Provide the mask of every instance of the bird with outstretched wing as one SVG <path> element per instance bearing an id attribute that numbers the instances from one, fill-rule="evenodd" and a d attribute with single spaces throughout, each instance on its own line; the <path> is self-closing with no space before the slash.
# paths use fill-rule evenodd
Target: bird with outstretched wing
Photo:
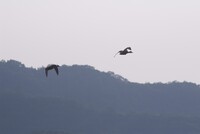
<path id="1" fill-rule="evenodd" d="M 57 75 L 59 75 L 59 72 L 58 67 L 61 67 L 59 65 L 51 64 L 52 65 L 48 65 L 45 69 L 45 73 L 47 78 L 48 76 L 48 71 L 54 69 L 55 70 Z"/>
<path id="2" fill-rule="evenodd" d="M 125 55 L 129 53 L 134 53 L 130 50 L 132 50 L 131 47 L 128 47 L 123 50 L 118 51 L 114 56 L 114 57 L 119 53 L 121 55 Z"/>

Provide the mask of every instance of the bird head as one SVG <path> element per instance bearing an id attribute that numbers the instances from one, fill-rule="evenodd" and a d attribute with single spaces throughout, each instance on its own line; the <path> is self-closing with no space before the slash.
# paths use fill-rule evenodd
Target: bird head
<path id="1" fill-rule="evenodd" d="M 127 47 L 128 50 L 131 50 L 131 47 Z"/>

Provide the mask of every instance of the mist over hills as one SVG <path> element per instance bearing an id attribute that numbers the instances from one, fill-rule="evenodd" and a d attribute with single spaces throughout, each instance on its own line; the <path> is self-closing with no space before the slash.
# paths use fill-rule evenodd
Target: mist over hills
<path id="1" fill-rule="evenodd" d="M 49 72 L 49 77 L 46 78 L 43 67 L 38 69 L 25 67 L 22 63 L 14 60 L 0 61 L 0 133 L 5 134 L 92 134 L 128 134 L 132 133 L 141 134 L 200 134 L 200 88 L 197 84 L 188 82 L 150 83 L 143 84 L 131 82 L 124 78 L 112 72 L 101 72 L 90 66 L 86 65 L 76 65 L 70 66 L 64 65 L 59 68 L 60 74 L 58 77 L 54 71 Z"/>

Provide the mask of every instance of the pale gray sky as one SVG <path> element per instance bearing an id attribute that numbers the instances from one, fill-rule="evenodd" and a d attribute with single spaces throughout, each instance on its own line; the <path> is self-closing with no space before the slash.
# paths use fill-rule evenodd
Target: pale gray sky
<path id="1" fill-rule="evenodd" d="M 124 77 L 133 82 L 167 82 L 176 80 L 181 81 L 188 81 L 200 84 L 200 0 L 106 0 L 0 0 L 0 58 L 5 60 L 12 59 L 19 60 L 27 66 L 40 67 L 52 63 L 71 65 L 76 64 L 87 64 L 92 66 L 101 71 L 112 71 Z M 116 52 L 128 46 L 132 47 L 134 53 L 126 56 L 119 56 L 113 57 Z"/>

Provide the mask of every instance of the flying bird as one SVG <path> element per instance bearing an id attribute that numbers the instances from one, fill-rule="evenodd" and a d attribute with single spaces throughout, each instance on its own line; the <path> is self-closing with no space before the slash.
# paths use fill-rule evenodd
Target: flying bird
<path id="1" fill-rule="evenodd" d="M 134 53 L 131 51 L 131 47 L 128 47 L 123 50 L 121 50 L 114 55 L 114 57 L 119 53 L 121 55 L 125 55 L 129 53 Z"/>
<path id="2" fill-rule="evenodd" d="M 51 64 L 52 65 L 48 65 L 45 69 L 45 73 L 47 78 L 48 76 L 48 71 L 54 69 L 56 71 L 57 75 L 59 74 L 58 67 L 61 67 L 59 65 Z"/>

